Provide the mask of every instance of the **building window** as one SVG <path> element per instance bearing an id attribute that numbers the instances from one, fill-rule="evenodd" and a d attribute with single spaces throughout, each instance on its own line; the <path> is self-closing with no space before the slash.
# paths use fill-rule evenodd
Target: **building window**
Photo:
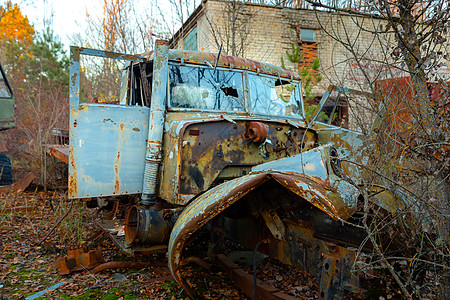
<path id="1" fill-rule="evenodd" d="M 198 51 L 197 42 L 197 27 L 195 27 L 185 36 L 184 41 L 184 50 Z"/>
<path id="2" fill-rule="evenodd" d="M 308 42 L 316 42 L 316 34 L 315 30 L 311 29 L 300 29 L 300 37 L 301 41 Z"/>
<path id="3" fill-rule="evenodd" d="M 300 53 L 302 56 L 302 60 L 299 64 L 299 71 L 300 73 L 304 67 L 310 68 L 314 60 L 314 59 L 318 58 L 318 43 L 316 37 L 316 30 L 309 28 L 297 28 L 298 36 L 298 44 L 300 48 Z"/>

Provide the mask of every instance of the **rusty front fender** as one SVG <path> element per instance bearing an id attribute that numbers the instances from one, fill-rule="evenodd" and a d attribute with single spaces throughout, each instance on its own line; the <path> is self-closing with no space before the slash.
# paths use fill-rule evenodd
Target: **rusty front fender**
<path id="1" fill-rule="evenodd" d="M 209 190 L 191 202 L 181 214 L 177 220 L 171 233 L 168 252 L 170 269 L 174 278 L 186 291 L 193 299 L 193 293 L 183 279 L 179 268 L 182 263 L 182 252 L 189 239 L 192 235 L 209 221 L 229 207 L 244 196 L 259 186 L 267 180 L 267 174 L 250 174 L 224 183 Z"/>
<path id="2" fill-rule="evenodd" d="M 298 172 L 277 171 L 275 166 L 271 166 L 269 170 L 257 172 L 226 182 L 211 189 L 199 196 L 190 203 L 179 217 L 172 231 L 169 243 L 169 266 L 176 281 L 193 297 L 192 291 L 183 279 L 179 267 L 184 264 L 182 258 L 183 249 L 195 232 L 215 217 L 249 193 L 256 189 L 269 180 L 274 180 L 290 191 L 296 194 L 327 214 L 335 220 L 346 219 L 352 215 L 356 209 L 356 202 L 359 195 L 357 188 L 341 180 L 332 180 L 332 186 L 327 175 L 324 180 L 318 177 Z M 319 165 L 323 166 L 326 173 L 328 173 L 327 162 L 322 160 L 324 148 L 315 152 L 318 158 L 323 162 Z"/>

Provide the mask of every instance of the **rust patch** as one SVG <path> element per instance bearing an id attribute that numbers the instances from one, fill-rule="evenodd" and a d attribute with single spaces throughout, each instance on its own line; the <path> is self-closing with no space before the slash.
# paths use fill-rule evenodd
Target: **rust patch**
<path id="1" fill-rule="evenodd" d="M 251 140 L 256 143 L 259 144 L 266 140 L 268 133 L 268 128 L 264 123 L 258 122 L 246 122 L 245 125 L 245 130 L 244 137 Z"/>
<path id="2" fill-rule="evenodd" d="M 74 150 L 72 146 L 69 150 L 69 159 L 70 165 L 72 169 L 69 174 L 69 176 L 68 193 L 69 197 L 75 197 L 77 194 L 77 184 L 78 186 L 77 179 L 77 169 L 75 165 L 74 158 Z"/>
<path id="3" fill-rule="evenodd" d="M 178 195 L 172 193 L 171 197 L 179 197 L 179 194 L 194 195 L 207 189 L 216 180 L 235 178 L 247 173 L 246 168 L 277 159 L 298 154 L 311 146 L 315 143 L 315 137 L 312 131 L 307 131 L 303 128 L 297 128 L 283 122 L 265 121 L 237 120 L 233 123 L 219 119 L 197 122 L 190 122 L 183 126 L 179 134 L 180 138 L 178 143 L 180 167 L 177 178 L 187 178 L 174 183 L 178 191 Z M 165 162 L 167 168 L 173 168 L 177 166 Z M 195 167 L 196 171 L 196 177 L 192 171 Z M 164 149 L 170 153 L 173 149 Z M 181 200 L 178 204 L 182 204 L 182 198 L 176 199 Z M 262 147 L 261 142 L 267 141 Z M 199 178 L 203 183 L 199 184 Z"/>
<path id="4" fill-rule="evenodd" d="M 58 257 L 55 262 L 55 266 L 58 271 L 60 275 L 67 275 L 74 271 L 86 269 L 91 269 L 100 263 L 104 262 L 104 258 L 100 249 L 88 251 L 86 247 L 75 249 L 67 250 L 67 257 Z"/>
<path id="5" fill-rule="evenodd" d="M 119 166 L 120 156 L 120 152 L 118 152 L 117 155 L 114 167 L 115 177 L 114 193 L 117 194 L 119 194 L 120 187 L 119 170 Z M 121 125 L 123 125 L 122 123 Z"/>
<path id="6" fill-rule="evenodd" d="M 133 131 L 140 132 L 140 129 L 136 127 L 132 129 Z"/>
<path id="7" fill-rule="evenodd" d="M 296 72 L 277 66 L 252 60 L 239 57 L 228 56 L 222 53 L 217 60 L 217 55 L 213 53 L 201 52 L 197 52 L 175 49 L 171 49 L 169 52 L 169 59 L 179 61 L 182 59 L 186 62 L 197 63 L 195 64 L 201 63 L 202 65 L 206 61 L 213 65 L 217 62 L 217 66 L 221 67 L 230 68 L 230 67 L 238 69 L 249 70 L 255 72 L 259 72 L 267 74 L 275 75 L 287 78 L 291 78 L 299 80 L 300 76 Z"/>
<path id="8" fill-rule="evenodd" d="M 68 151 L 68 147 L 67 146 L 53 145 L 48 147 L 48 154 L 57 158 L 63 162 L 67 164 L 69 163 Z"/>

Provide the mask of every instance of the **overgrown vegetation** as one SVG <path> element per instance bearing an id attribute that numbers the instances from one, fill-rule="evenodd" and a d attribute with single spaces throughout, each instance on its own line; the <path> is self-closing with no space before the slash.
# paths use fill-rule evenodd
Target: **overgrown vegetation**
<path id="1" fill-rule="evenodd" d="M 436 74 L 439 67 L 448 60 L 448 38 L 449 14 L 448 3 L 433 0 L 365 1 L 308 1 L 273 1 L 269 3 L 283 6 L 321 9 L 335 12 L 329 22 L 338 23 L 340 13 L 353 15 L 360 32 L 332 31 L 324 23 L 322 30 L 348 50 L 348 64 L 355 64 L 363 80 L 353 83 L 366 91 L 384 96 L 387 116 L 379 128 L 375 145 L 371 151 L 369 164 L 358 165 L 367 175 L 365 185 L 360 186 L 363 197 L 360 208 L 361 218 L 357 225 L 364 227 L 370 238 L 365 242 L 374 249 L 370 256 L 360 253 L 361 258 L 354 270 L 367 273 L 376 269 L 375 275 L 393 284 L 406 298 L 448 297 L 450 277 L 449 228 L 450 125 L 449 106 L 450 90 L 448 82 Z M 52 142 L 52 128 L 68 128 L 68 59 L 57 36 L 49 28 L 38 34 L 17 6 L 8 0 L 0 9 L 0 59 L 8 75 L 16 96 L 16 128 L 0 134 L 9 144 L 17 177 L 29 170 L 41 176 L 44 157 L 43 146 Z M 152 45 L 152 27 L 142 27 L 133 32 L 121 30 L 128 27 L 125 16 L 131 12 L 131 6 L 120 7 L 120 2 L 106 2 L 104 7 L 105 17 L 99 20 L 91 18 L 88 38 L 80 40 L 81 45 L 122 52 L 136 52 L 136 45 Z M 405 207 L 392 217 L 387 216 L 376 206 L 368 204 L 372 192 L 367 188 L 370 184 L 387 186 L 392 193 L 406 195 Z M 62 238 L 60 243 L 82 244 L 84 228 L 80 206 L 68 220 L 57 229 L 57 236 Z M 315 84 L 321 81 L 320 64 L 317 59 L 311 66 L 300 69 L 306 101 L 315 97 L 313 90 Z M 383 43 L 383 53 L 374 54 L 368 49 L 355 49 L 355 38 L 361 32 L 371 32 L 374 41 Z M 97 79 L 86 78 L 94 83 L 90 88 L 101 86 L 107 90 L 107 83 L 118 80 L 118 66 L 104 66 L 103 72 L 112 74 Z M 401 253 L 386 252 L 378 239 L 385 232 L 403 246 Z M 0 215 L 2 227 L 16 217 L 28 224 L 26 234 L 41 232 L 27 218 L 18 216 Z M 292 51 L 285 54 L 291 63 L 300 63 L 303 57 L 298 46 L 292 44 Z M 52 214 L 55 220 L 69 209 L 69 203 L 61 199 Z M 359 23 L 357 16 L 364 16 L 372 20 L 383 20 L 380 27 Z M 304 104 L 308 121 L 317 108 L 316 104 Z M 172 1 L 183 13 L 179 20 L 184 21 L 187 13 L 183 8 L 184 1 Z M 12 261 L 17 254 L 14 250 L 3 255 Z M 11 265 L 8 270 L 14 274 L 15 265 Z M 369 68 L 364 65 L 368 62 L 374 62 Z M 37 181 L 43 185 L 43 175 Z M 335 77 L 332 83 L 341 84 Z M 29 276 L 30 272 L 18 275 Z M 109 98 L 105 91 L 105 102 Z M 232 41 L 233 46 L 240 41 Z"/>
<path id="2" fill-rule="evenodd" d="M 449 239 L 449 221 L 450 161 L 449 104 L 450 92 L 448 78 L 440 77 L 439 68 L 448 61 L 449 49 L 448 37 L 449 17 L 448 4 L 435 0 L 420 1 L 410 0 L 392 1 L 384 0 L 380 1 L 340 2 L 306 0 L 318 10 L 331 10 L 329 21 L 317 18 L 322 26 L 321 30 L 347 50 L 347 64 L 356 66 L 360 78 L 358 82 L 348 80 L 344 83 L 356 85 L 362 90 L 383 96 L 382 101 L 386 108 L 386 116 L 377 132 L 377 138 L 371 151 L 369 163 L 357 165 L 367 173 L 366 183 L 360 190 L 364 194 L 362 225 L 370 236 L 366 243 L 374 248 L 371 258 L 366 259 L 366 268 L 375 268 L 387 273 L 405 298 L 448 298 L 449 292 L 448 286 L 450 265 Z M 378 207 L 368 205 L 371 194 L 367 187 L 380 184 L 387 187 L 394 193 L 402 194 L 405 200 L 404 208 L 397 211 L 393 218 L 387 218 Z M 385 232 L 403 245 L 401 253 L 386 252 L 378 238 Z M 356 46 L 354 41 L 358 36 L 370 33 L 370 44 L 376 44 L 381 49 L 378 53 Z M 337 30 L 330 30 L 330 24 L 342 24 L 342 15 L 351 17 L 358 30 L 350 30 L 344 26 Z M 333 82 L 342 84 L 344 78 L 329 78 Z M 360 22 L 362 16 L 368 21 Z"/>
<path id="3" fill-rule="evenodd" d="M 313 90 L 322 79 L 322 76 L 319 71 L 320 66 L 320 62 L 318 58 L 314 59 L 312 64 L 308 66 L 304 65 L 302 67 L 300 66 L 304 58 L 304 55 L 300 53 L 301 49 L 299 45 L 295 46 L 293 42 L 291 45 L 292 46 L 291 53 L 286 49 L 286 55 L 289 61 L 298 67 L 297 71 L 301 78 L 302 89 L 304 101 L 305 119 L 309 122 L 315 115 L 318 111 L 319 107 L 317 102 L 315 105 L 312 101 L 316 96 Z M 281 67 L 286 68 L 283 56 L 281 59 Z M 322 119 L 327 120 L 328 116 L 322 112 L 321 113 Z"/>
<path id="4" fill-rule="evenodd" d="M 0 137 L 8 142 L 14 170 L 15 179 L 20 178 L 21 174 L 31 171 L 38 177 L 37 181 L 42 185 L 44 154 L 43 149 L 45 144 L 53 143 L 52 138 L 52 128 L 67 128 L 68 120 L 68 59 L 61 43 L 49 27 L 43 33 L 37 33 L 17 5 L 7 1 L 5 6 L 0 7 L 0 59 L 14 91 L 16 100 L 16 128 L 1 133 Z"/>

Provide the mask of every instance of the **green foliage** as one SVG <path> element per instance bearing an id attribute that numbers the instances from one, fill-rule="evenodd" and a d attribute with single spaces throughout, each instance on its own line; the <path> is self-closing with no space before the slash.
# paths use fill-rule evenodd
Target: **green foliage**
<path id="1" fill-rule="evenodd" d="M 176 281 L 171 281 L 169 282 L 165 282 L 161 284 L 161 286 L 166 292 L 169 298 L 170 297 L 175 296 L 181 292 L 181 288 L 180 287 Z"/>
<path id="2" fill-rule="evenodd" d="M 69 77 L 69 60 L 63 49 L 63 45 L 57 36 L 53 32 L 51 29 L 47 28 L 43 33 L 38 35 L 33 45 L 32 50 L 33 57 L 32 64 L 36 67 L 32 68 L 39 71 L 47 79 L 49 83 L 60 85 L 67 84 Z"/>
<path id="3" fill-rule="evenodd" d="M 14 90 L 22 88 L 28 82 L 34 82 L 43 78 L 45 87 L 51 88 L 56 86 L 67 85 L 69 73 L 69 59 L 64 51 L 63 46 L 58 36 L 57 37 L 49 27 L 41 33 L 34 34 L 34 38 L 30 44 L 25 46 L 22 44 L 12 42 L 4 43 L 0 43 L 0 59 L 8 74 L 14 84 L 13 88 Z"/>
<path id="4" fill-rule="evenodd" d="M 13 41 L 5 42 L 0 40 L 0 59 L 8 76 L 9 82 L 14 92 L 16 107 L 15 113 L 16 117 L 16 128 L 5 133 L 10 144 L 15 146 L 10 150 L 17 154 L 11 158 L 15 161 L 26 161 L 25 165 L 15 169 L 19 172 L 24 171 L 42 175 L 41 169 L 45 157 L 42 151 L 42 145 L 51 142 L 52 128 L 67 128 L 69 115 L 68 106 L 69 60 L 58 37 L 49 28 L 40 33 L 34 34 L 31 43 L 24 45 Z M 17 149 L 27 148 L 26 152 Z M 40 178 L 35 182 L 39 182 Z"/>
<path id="5" fill-rule="evenodd" d="M 308 67 L 304 66 L 300 73 L 301 79 L 302 77 L 303 90 L 305 94 L 305 99 L 310 100 L 308 99 L 312 99 L 316 96 L 315 95 L 312 91 L 312 90 L 316 84 L 320 82 L 322 80 L 322 76 L 321 75 L 318 71 L 320 66 L 320 62 L 318 58 L 314 59 L 312 64 Z"/>
<path id="6" fill-rule="evenodd" d="M 320 60 L 317 58 L 313 60 L 311 65 L 303 67 L 299 74 L 301 78 L 302 84 L 302 90 L 304 94 L 304 100 L 308 100 L 312 99 L 316 96 L 311 90 L 322 80 L 322 76 L 319 72 L 320 64 Z M 286 49 L 286 53 L 288 60 L 292 63 L 299 65 L 303 61 L 303 56 L 300 52 L 300 46 L 296 46 L 293 42 L 291 45 L 291 53 Z M 318 109 L 318 105 L 310 104 L 304 102 L 305 110 L 305 119 L 308 121 L 314 116 Z M 281 66 L 285 67 L 284 57 L 281 57 Z M 321 116 L 325 118 L 328 117 L 322 112 L 320 113 L 325 116 Z"/>
<path id="7" fill-rule="evenodd" d="M 294 43 L 291 44 L 292 49 L 292 53 L 289 53 L 288 49 L 287 51 L 286 49 L 286 54 L 288 58 L 289 61 L 293 63 L 297 63 L 297 64 L 301 62 L 303 58 L 303 56 L 304 55 L 300 54 L 300 50 L 301 50 L 299 46 L 296 47 Z M 283 57 L 281 57 L 282 67 L 285 67 Z"/>
<path id="8" fill-rule="evenodd" d="M 61 299 L 69 299 L 82 300 L 93 299 L 112 300 L 116 300 L 120 299 L 127 300 L 133 300 L 140 299 L 134 295 L 133 291 L 123 291 L 125 287 L 121 289 L 117 288 L 111 288 L 105 291 L 99 288 L 92 289 L 87 291 L 81 295 L 75 296 L 68 296 L 64 295 Z"/>

